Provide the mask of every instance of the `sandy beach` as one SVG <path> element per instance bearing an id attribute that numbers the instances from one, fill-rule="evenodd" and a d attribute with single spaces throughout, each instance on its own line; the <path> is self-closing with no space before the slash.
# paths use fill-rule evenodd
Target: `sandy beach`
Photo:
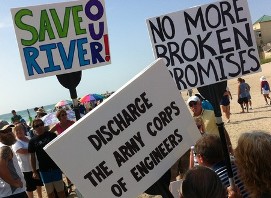
<path id="1" fill-rule="evenodd" d="M 261 130 L 266 131 L 271 133 L 271 125 L 270 127 L 271 119 L 271 105 L 267 106 L 265 103 L 264 99 L 260 92 L 260 77 L 264 75 L 271 85 L 271 63 L 266 64 L 262 65 L 262 72 L 250 75 L 244 76 L 243 77 L 247 83 L 251 86 L 252 108 L 254 108 L 247 113 L 240 113 L 241 109 L 240 106 L 237 102 L 237 85 L 238 87 L 237 79 L 233 79 L 228 81 L 228 86 L 230 89 L 233 98 L 231 102 L 231 118 L 229 123 L 225 123 L 225 127 L 229 133 L 232 143 L 234 149 L 237 145 L 237 141 L 241 133 L 250 131 Z M 136 198 L 161 198 L 161 196 L 150 196 L 146 194 L 142 194 Z M 182 94 L 185 101 L 188 99 L 186 92 L 185 90 Z M 68 197 L 77 197 L 74 192 Z M 193 91 L 194 94 L 199 92 L 195 88 Z M 44 192 L 44 197 L 47 197 L 45 191 Z M 227 120 L 224 118 L 223 116 L 223 120 Z"/>
<path id="2" fill-rule="evenodd" d="M 268 63 L 261 66 L 262 72 L 257 73 L 241 77 L 250 85 L 251 89 L 250 93 L 252 98 L 252 109 L 247 113 L 240 113 L 241 109 L 240 105 L 237 102 L 237 89 L 238 87 L 237 78 L 228 81 L 228 86 L 231 92 L 233 98 L 230 105 L 231 107 L 231 112 L 230 123 L 225 123 L 225 127 L 229 134 L 234 148 L 236 147 L 237 141 L 240 135 L 241 134 L 248 131 L 260 130 L 269 131 L 271 134 L 271 128 L 270 124 L 271 120 L 271 106 L 265 105 L 265 101 L 260 91 L 260 77 L 265 76 L 270 85 L 271 81 L 271 63 Z M 185 91 L 182 95 L 185 101 L 188 99 Z M 193 89 L 193 94 L 198 93 L 197 89 Z M 224 123 L 227 119 L 222 115 Z"/>

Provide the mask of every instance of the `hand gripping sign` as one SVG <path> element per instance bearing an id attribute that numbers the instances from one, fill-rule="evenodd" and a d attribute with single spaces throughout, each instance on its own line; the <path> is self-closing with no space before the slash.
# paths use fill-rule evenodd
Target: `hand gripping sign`
<path id="1" fill-rule="evenodd" d="M 102 103 L 73 125 L 62 135 L 46 146 L 45 150 L 77 187 L 84 197 L 100 198 L 101 197 L 135 197 L 143 192 L 163 175 L 200 137 L 199 133 L 188 109 L 168 71 L 162 59 L 159 59 L 144 70 L 132 79 Z"/>

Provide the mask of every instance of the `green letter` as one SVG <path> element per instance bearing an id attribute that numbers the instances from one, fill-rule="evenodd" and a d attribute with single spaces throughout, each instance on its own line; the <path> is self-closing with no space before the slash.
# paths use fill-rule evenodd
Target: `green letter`
<path id="1" fill-rule="evenodd" d="M 46 10 L 41 10 L 40 23 L 40 30 L 39 41 L 44 41 L 45 39 L 45 31 L 47 31 L 48 35 L 50 39 L 50 40 L 55 39 L 55 36 L 51 25 L 50 20 L 49 18 Z"/>
<path id="2" fill-rule="evenodd" d="M 80 24 L 81 21 L 82 23 L 82 17 L 80 17 L 78 16 L 78 12 L 84 11 L 83 10 L 82 5 L 78 5 L 80 6 L 76 6 L 72 7 L 72 11 L 74 24 L 76 35 L 86 34 L 86 29 L 84 28 L 85 29 L 81 29 Z"/>
<path id="3" fill-rule="evenodd" d="M 66 7 L 65 9 L 65 13 L 64 17 L 63 26 L 61 26 L 61 23 L 57 13 L 55 9 L 50 9 L 50 12 L 54 22 L 56 28 L 59 36 L 59 38 L 63 38 L 67 37 L 67 35 L 69 27 L 70 13 L 70 9 L 71 11 L 70 7 Z"/>
<path id="4" fill-rule="evenodd" d="M 27 9 L 23 9 L 19 11 L 15 14 L 15 23 L 16 25 L 19 29 L 29 31 L 32 35 L 32 39 L 28 40 L 24 39 L 21 39 L 21 44 L 25 46 L 30 46 L 36 43 L 38 39 L 38 33 L 35 27 L 32 26 L 24 23 L 22 22 L 22 18 L 27 15 L 29 16 L 33 16 L 33 14 L 31 10 Z"/>

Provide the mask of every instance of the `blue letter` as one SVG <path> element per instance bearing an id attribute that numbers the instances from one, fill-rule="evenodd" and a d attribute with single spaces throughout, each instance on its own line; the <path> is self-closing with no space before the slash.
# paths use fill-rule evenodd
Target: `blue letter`
<path id="1" fill-rule="evenodd" d="M 90 65 L 88 64 L 90 64 L 90 60 L 89 59 L 85 60 L 85 54 L 87 54 L 87 50 L 83 48 L 83 44 L 87 43 L 88 42 L 87 38 L 81 38 L 83 39 L 78 39 L 77 41 L 78 55 L 80 66 Z"/>
<path id="2" fill-rule="evenodd" d="M 74 56 L 75 46 L 76 40 L 72 40 L 71 39 L 69 48 L 68 57 L 67 54 L 66 55 L 65 50 L 63 46 L 63 43 L 61 42 L 57 43 L 57 46 L 59 50 L 60 56 L 61 58 L 65 69 L 71 69 L 72 67 L 73 60 Z"/>
<path id="3" fill-rule="evenodd" d="M 55 71 L 61 70 L 60 66 L 58 65 L 54 65 L 53 55 L 51 50 L 56 48 L 56 44 L 52 43 L 54 44 L 51 44 L 41 45 L 40 48 L 41 51 L 45 51 L 47 56 L 49 66 L 45 68 L 44 67 L 44 72 L 47 73 Z"/>
<path id="4" fill-rule="evenodd" d="M 105 62 L 105 61 L 100 54 L 100 53 L 103 49 L 103 45 L 101 43 L 97 42 L 92 42 L 91 44 L 90 42 L 90 46 L 92 57 L 92 63 L 95 64 L 97 63 L 97 59 L 99 62 Z"/>
<path id="5" fill-rule="evenodd" d="M 25 47 L 24 49 L 23 47 L 24 55 L 26 62 L 28 73 L 29 77 L 30 76 L 34 75 L 33 68 L 35 69 L 38 74 L 42 74 L 43 72 L 36 61 L 36 59 L 39 55 L 39 51 L 36 48 L 32 47 Z"/>

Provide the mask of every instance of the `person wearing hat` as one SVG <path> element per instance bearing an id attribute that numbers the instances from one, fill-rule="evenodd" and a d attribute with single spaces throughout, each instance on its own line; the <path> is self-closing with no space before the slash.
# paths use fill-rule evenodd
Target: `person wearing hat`
<path id="1" fill-rule="evenodd" d="M 196 96 L 191 96 L 187 101 L 188 106 L 189 106 L 191 111 L 192 111 L 194 119 L 196 117 L 201 117 L 204 123 L 205 131 L 205 133 L 219 136 L 219 131 L 216 122 L 214 111 L 210 110 L 203 109 L 202 106 L 201 100 Z M 232 150 L 231 146 L 231 142 L 228 134 L 226 130 L 224 129 L 227 142 L 229 149 L 230 147 L 230 151 Z"/>
<path id="2" fill-rule="evenodd" d="M 43 108 L 39 108 L 36 112 L 37 114 L 36 118 L 41 118 L 46 115 L 47 115 L 47 114 Z"/>
<path id="3" fill-rule="evenodd" d="M 267 106 L 268 104 L 267 98 L 268 99 L 270 100 L 270 102 L 269 104 L 271 105 L 271 100 L 269 96 L 270 91 L 270 87 L 268 82 L 267 81 L 265 76 L 263 76 L 260 78 L 261 84 L 261 93 L 262 93 L 266 103 Z"/>
<path id="4" fill-rule="evenodd" d="M 4 198 L 6 197 L 27 198 L 25 183 L 25 181 L 17 160 L 16 155 L 15 155 L 10 147 L 11 146 L 16 142 L 16 139 L 12 131 L 14 126 L 14 125 L 5 124 L 0 130 L 0 182 L 1 186 L 0 187 L 0 196 Z"/>

